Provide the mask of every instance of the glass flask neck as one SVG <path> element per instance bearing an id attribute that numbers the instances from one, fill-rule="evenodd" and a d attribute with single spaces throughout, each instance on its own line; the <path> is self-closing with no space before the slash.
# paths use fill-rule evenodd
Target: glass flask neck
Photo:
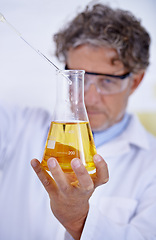
<path id="1" fill-rule="evenodd" d="M 88 118 L 85 106 L 84 99 L 84 75 L 85 71 L 83 70 L 64 70 L 62 71 L 58 71 L 57 74 L 57 87 L 56 102 L 54 114 L 54 121 L 65 122 L 88 121 Z"/>

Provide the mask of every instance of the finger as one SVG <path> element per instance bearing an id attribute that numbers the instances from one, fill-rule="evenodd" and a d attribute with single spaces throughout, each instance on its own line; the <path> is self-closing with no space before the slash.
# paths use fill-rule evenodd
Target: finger
<path id="1" fill-rule="evenodd" d="M 86 191 L 86 190 L 89 191 L 93 190 L 94 186 L 93 182 L 91 178 L 84 165 L 83 164 L 80 159 L 76 158 L 72 160 L 71 163 L 72 168 L 76 175 L 79 183 L 80 187 Z"/>
<path id="2" fill-rule="evenodd" d="M 55 182 L 51 177 L 41 166 L 40 162 L 36 159 L 32 159 L 31 161 L 31 165 L 34 170 L 36 173 L 39 179 L 45 188 L 49 195 L 51 195 L 55 190 L 56 192 L 56 189 L 57 187 Z"/>
<path id="3" fill-rule="evenodd" d="M 52 175 L 55 180 L 56 183 L 59 189 L 63 192 L 69 191 L 68 190 L 70 187 L 70 185 L 65 175 L 60 166 L 55 158 L 49 158 L 47 162 L 47 164 Z"/>
<path id="4" fill-rule="evenodd" d="M 100 185 L 105 184 L 107 181 L 108 183 L 109 177 L 108 168 L 106 163 L 102 157 L 100 155 L 96 154 L 96 156 L 95 154 L 93 158 L 96 168 L 96 177 L 93 177 L 93 181 L 95 186 L 96 187 Z"/>

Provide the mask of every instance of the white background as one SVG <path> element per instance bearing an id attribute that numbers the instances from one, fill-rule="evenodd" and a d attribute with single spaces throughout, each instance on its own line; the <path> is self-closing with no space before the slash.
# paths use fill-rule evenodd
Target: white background
<path id="1" fill-rule="evenodd" d="M 0 22 L 0 99 L 11 103 L 23 106 L 33 106 L 43 107 L 51 111 L 52 111 L 55 101 L 55 82 L 56 78 L 55 73 L 55 69 L 22 41 L 20 37 L 15 34 L 14 31 L 10 30 L 6 23 Z M 53 34 L 59 30 L 68 21 L 74 17 L 76 13 L 84 9 L 84 7 L 90 1 L 86 0 L 4 0 L 0 0 L 0 11 L 5 17 L 22 35 L 25 39 L 42 52 L 49 58 L 57 64 L 59 68 L 63 68 L 63 64 L 59 63 L 57 59 L 54 56 L 55 47 L 52 38 Z M 129 111 L 156 111 L 156 25 L 156 0 L 133 0 L 129 1 L 121 0 L 104 1 L 92 1 L 97 2 L 108 3 L 110 6 L 125 9 L 131 11 L 139 18 L 146 29 L 148 29 L 152 39 L 151 51 L 151 63 L 146 74 L 143 82 L 130 99 L 129 104 Z"/>

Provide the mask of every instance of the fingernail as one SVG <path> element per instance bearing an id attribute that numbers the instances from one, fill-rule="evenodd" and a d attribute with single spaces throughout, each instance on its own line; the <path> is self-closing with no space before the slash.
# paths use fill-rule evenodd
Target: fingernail
<path id="1" fill-rule="evenodd" d="M 98 155 L 94 155 L 94 162 L 97 163 L 101 161 L 102 160 L 100 156 Z"/>
<path id="2" fill-rule="evenodd" d="M 79 159 L 73 159 L 71 162 L 72 166 L 75 168 L 79 168 L 81 165 L 81 163 Z"/>
<path id="3" fill-rule="evenodd" d="M 55 168 L 56 167 L 56 163 L 55 159 L 51 158 L 49 160 L 48 158 L 47 164 L 49 168 Z"/>
<path id="4" fill-rule="evenodd" d="M 33 160 L 31 161 L 31 165 L 33 168 L 37 167 L 38 163 L 37 161 Z"/>

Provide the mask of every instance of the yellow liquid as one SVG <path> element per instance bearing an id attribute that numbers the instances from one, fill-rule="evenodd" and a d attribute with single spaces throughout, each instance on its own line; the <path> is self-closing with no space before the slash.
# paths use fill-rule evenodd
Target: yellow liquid
<path id="1" fill-rule="evenodd" d="M 64 172 L 73 172 L 70 163 L 73 158 L 80 158 L 82 162 L 86 168 L 89 173 L 91 174 L 96 171 L 95 170 L 95 166 L 93 161 L 93 157 L 96 153 L 96 149 L 93 138 L 91 130 L 88 122 L 76 122 L 66 123 L 56 122 L 52 122 L 50 128 L 46 144 L 42 161 L 42 166 L 47 170 L 49 170 L 47 164 L 47 160 L 51 157 L 55 157 L 59 163 Z"/>

